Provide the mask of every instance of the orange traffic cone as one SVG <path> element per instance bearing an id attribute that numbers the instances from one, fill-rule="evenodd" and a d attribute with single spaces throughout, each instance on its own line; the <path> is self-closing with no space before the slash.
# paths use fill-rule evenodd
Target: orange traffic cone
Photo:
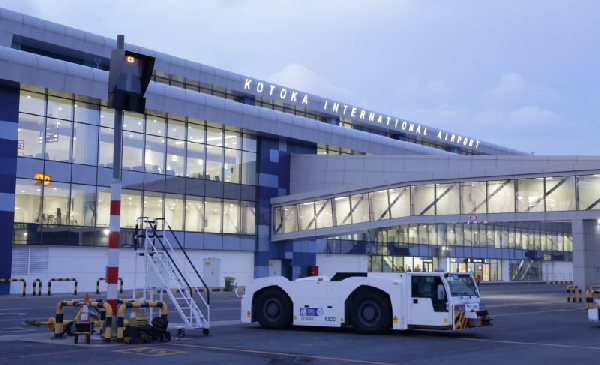
<path id="1" fill-rule="evenodd" d="M 80 320 L 83 322 L 89 322 L 89 304 L 90 302 L 88 293 L 86 293 L 84 299 L 84 304 L 81 311 L 81 315 Z"/>

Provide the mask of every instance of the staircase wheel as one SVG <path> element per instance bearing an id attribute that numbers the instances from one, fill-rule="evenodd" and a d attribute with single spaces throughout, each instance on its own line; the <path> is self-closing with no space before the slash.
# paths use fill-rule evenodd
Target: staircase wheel
<path id="1" fill-rule="evenodd" d="M 206 336 L 210 334 L 210 330 L 205 328 L 204 330 L 203 328 L 203 335 L 204 335 Z"/>
<path id="2" fill-rule="evenodd" d="M 178 329 L 177 332 L 177 337 L 180 338 L 184 338 L 185 336 L 185 331 L 182 329 Z"/>

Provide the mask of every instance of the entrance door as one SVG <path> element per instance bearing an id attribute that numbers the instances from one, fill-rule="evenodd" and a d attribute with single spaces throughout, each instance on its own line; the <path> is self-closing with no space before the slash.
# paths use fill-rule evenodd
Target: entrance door
<path id="1" fill-rule="evenodd" d="M 416 327 L 440 327 L 451 326 L 450 315 L 448 308 L 447 293 L 440 277 L 432 275 L 411 275 L 410 312 L 409 325 Z"/>

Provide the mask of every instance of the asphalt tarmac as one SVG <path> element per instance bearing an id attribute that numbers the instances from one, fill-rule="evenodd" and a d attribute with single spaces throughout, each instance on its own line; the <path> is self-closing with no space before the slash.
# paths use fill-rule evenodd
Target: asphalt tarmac
<path id="1" fill-rule="evenodd" d="M 233 293 L 212 293 L 211 300 L 212 327 L 210 335 L 204 337 L 200 331 L 188 331 L 183 339 L 174 338 L 171 342 L 138 345 L 102 344 L 95 338 L 90 345 L 81 344 L 75 345 L 71 337 L 58 340 L 51 339 L 52 333 L 47 328 L 25 327 L 22 322 L 27 319 L 46 319 L 54 315 L 58 300 L 74 297 L 62 295 L 36 297 L 0 296 L 0 364 L 30 364 L 38 361 L 47 364 L 65 364 L 76 363 L 95 364 L 117 363 L 172 364 L 368 364 L 533 364 L 597 363 L 600 356 L 600 325 L 588 321 L 584 303 L 566 303 L 565 285 L 518 284 L 481 285 L 482 297 L 494 319 L 494 326 L 451 332 L 427 331 L 399 331 L 384 335 L 358 335 L 351 329 L 331 329 L 297 328 L 286 330 L 265 330 L 254 324 L 243 324 L 239 321 L 240 301 Z M 170 322 L 176 322 L 175 314 L 170 314 Z"/>

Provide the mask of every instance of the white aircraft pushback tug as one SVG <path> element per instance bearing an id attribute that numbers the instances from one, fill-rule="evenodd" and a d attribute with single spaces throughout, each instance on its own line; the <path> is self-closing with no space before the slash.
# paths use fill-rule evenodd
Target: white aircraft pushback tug
<path id="1" fill-rule="evenodd" d="M 491 320 L 481 301 L 477 285 L 471 273 L 427 272 L 383 273 L 366 273 L 337 273 L 331 278 L 324 276 L 307 277 L 291 281 L 281 276 L 256 279 L 247 286 L 241 304 L 241 318 L 244 323 L 258 322 L 262 327 L 280 329 L 293 325 L 301 326 L 343 327 L 352 326 L 360 333 L 383 333 L 391 329 L 395 330 L 418 329 L 453 330 L 491 325 Z"/>

